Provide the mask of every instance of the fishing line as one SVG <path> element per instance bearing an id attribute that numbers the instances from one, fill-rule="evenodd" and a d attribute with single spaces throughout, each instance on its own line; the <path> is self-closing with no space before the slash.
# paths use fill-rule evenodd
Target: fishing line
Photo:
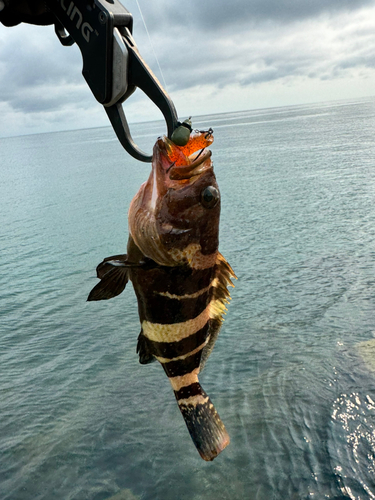
<path id="1" fill-rule="evenodd" d="M 154 49 L 148 29 L 139 3 L 138 0 L 136 0 L 136 1 L 141 17 L 142 20 L 147 33 L 150 44 L 155 58 L 161 75 L 163 82 L 165 90 L 167 87 L 162 70 L 161 69 L 158 58 Z"/>

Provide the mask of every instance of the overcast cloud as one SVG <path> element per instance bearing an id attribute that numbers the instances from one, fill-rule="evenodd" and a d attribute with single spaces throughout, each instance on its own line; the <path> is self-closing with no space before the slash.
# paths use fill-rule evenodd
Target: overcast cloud
<path id="1" fill-rule="evenodd" d="M 122 1 L 134 18 L 134 37 L 143 56 L 160 80 L 165 79 L 168 92 L 171 96 L 181 117 L 227 111 L 313 102 L 335 99 L 354 98 L 375 95 L 375 0 L 315 0 L 310 2 L 299 0 L 280 1 L 272 0 L 190 0 L 184 3 L 168 0 L 153 2 L 139 1 L 163 74 L 161 75 L 135 0 Z M 12 28 L 0 26 L 0 136 L 108 125 L 107 117 L 101 105 L 96 102 L 81 74 L 82 63 L 78 46 L 62 47 L 52 28 L 22 25 Z M 126 113 L 131 122 L 159 118 L 158 111 L 137 91 L 126 105 Z"/>

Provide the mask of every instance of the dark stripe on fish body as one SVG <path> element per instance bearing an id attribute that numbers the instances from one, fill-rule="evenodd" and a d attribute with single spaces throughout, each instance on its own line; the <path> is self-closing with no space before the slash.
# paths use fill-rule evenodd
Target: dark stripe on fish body
<path id="1" fill-rule="evenodd" d="M 172 324 L 184 322 L 188 320 L 193 319 L 200 315 L 205 309 L 210 301 L 212 293 L 209 289 L 197 297 L 191 298 L 171 298 L 167 296 L 158 294 L 151 290 L 148 290 L 143 292 L 143 297 L 147 304 L 147 308 L 144 309 L 141 321 L 146 320 L 152 323 L 165 324 Z"/>
<path id="2" fill-rule="evenodd" d="M 182 360 L 172 361 L 165 363 L 161 363 L 168 377 L 173 377 L 185 375 L 192 372 L 194 369 L 199 367 L 202 351 L 202 349 L 194 354 Z"/>
<path id="3" fill-rule="evenodd" d="M 135 279 L 131 278 L 133 282 L 136 282 L 138 288 L 144 293 L 149 289 L 156 293 L 161 292 L 169 292 L 170 294 L 180 296 L 193 294 L 198 292 L 204 288 L 208 287 L 215 276 L 216 269 L 216 265 L 210 268 L 200 270 L 198 269 L 193 269 L 187 265 L 172 267 L 158 266 L 153 269 L 145 270 L 138 268 L 132 270 Z"/>
<path id="4" fill-rule="evenodd" d="M 194 382 L 188 386 L 183 387 L 177 391 L 174 391 L 177 400 L 187 399 L 190 397 L 204 394 L 203 390 L 198 382 Z"/>
<path id="5" fill-rule="evenodd" d="M 181 340 L 176 342 L 161 342 L 153 341 L 144 337 L 142 341 L 147 343 L 147 351 L 153 355 L 170 359 L 185 355 L 191 352 L 199 346 L 203 344 L 207 338 L 209 330 L 209 320 L 200 330 Z"/>

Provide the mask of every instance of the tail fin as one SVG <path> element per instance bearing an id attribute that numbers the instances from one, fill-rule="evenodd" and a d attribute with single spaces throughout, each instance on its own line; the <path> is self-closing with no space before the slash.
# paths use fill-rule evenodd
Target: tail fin
<path id="1" fill-rule="evenodd" d="M 176 398 L 180 409 L 192 439 L 199 453 L 204 460 L 211 461 L 229 444 L 230 440 L 229 436 L 214 406 L 208 396 L 198 382 L 186 387 L 182 387 L 179 391 L 175 391 Z"/>

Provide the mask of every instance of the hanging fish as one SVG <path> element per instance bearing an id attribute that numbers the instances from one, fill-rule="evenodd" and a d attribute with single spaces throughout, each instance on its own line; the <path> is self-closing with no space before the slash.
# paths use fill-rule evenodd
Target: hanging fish
<path id="1" fill-rule="evenodd" d="M 220 194 L 213 170 L 210 151 L 206 149 L 213 141 L 212 129 L 206 132 L 193 131 L 185 146 L 178 146 L 166 137 L 159 138 L 154 146 L 152 168 L 148 181 L 143 184 L 131 202 L 129 213 L 129 238 L 126 255 L 118 255 L 106 258 L 97 268 L 97 276 L 101 281 L 92 289 L 88 301 L 109 299 L 121 293 L 130 279 L 137 297 L 141 327 L 137 347 L 140 363 L 145 364 L 158 360 L 162 365 L 171 383 L 179 407 L 195 445 L 204 460 L 213 460 L 230 442 L 229 436 L 216 410 L 198 381 L 198 375 L 212 350 L 223 321 L 222 317 L 229 299 L 228 285 L 232 285 L 231 278 L 235 278 L 233 270 L 218 250 L 219 217 L 220 213 Z"/>

